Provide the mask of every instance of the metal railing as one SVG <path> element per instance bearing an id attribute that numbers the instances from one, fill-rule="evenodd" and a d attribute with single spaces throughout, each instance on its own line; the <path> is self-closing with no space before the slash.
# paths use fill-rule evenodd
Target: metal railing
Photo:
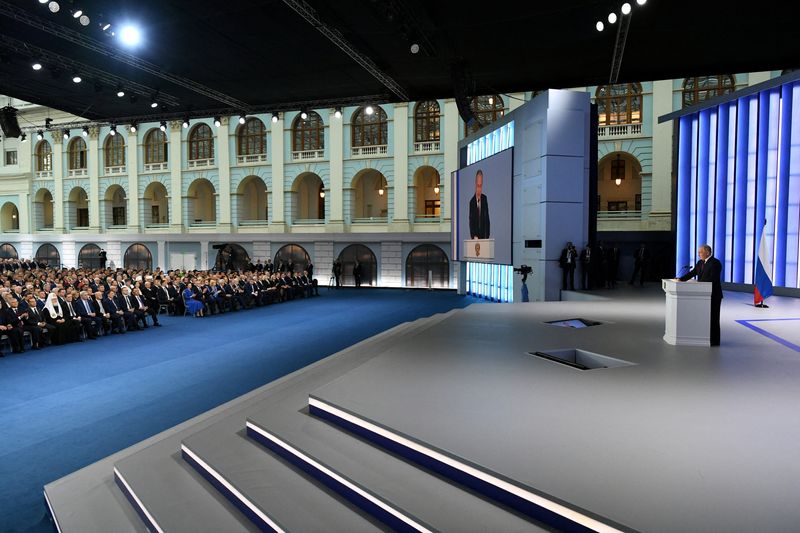
<path id="1" fill-rule="evenodd" d="M 642 135 L 642 124 L 619 124 L 617 125 L 604 125 L 598 127 L 598 138 L 620 137 Z"/>
<path id="2" fill-rule="evenodd" d="M 48 179 L 53 177 L 53 175 L 52 170 L 48 170 L 44 171 L 37 171 L 35 174 L 36 179 Z"/>
<path id="3" fill-rule="evenodd" d="M 315 160 L 324 158 L 324 148 L 319 150 L 293 151 L 291 156 L 293 161 Z"/>
<path id="4" fill-rule="evenodd" d="M 370 146 L 352 147 L 352 157 L 361 157 L 379 155 L 384 155 L 388 153 L 388 145 L 374 145 Z"/>
<path id="5" fill-rule="evenodd" d="M 266 218 L 262 220 L 242 220 L 238 222 L 239 226 L 266 226 L 270 223 L 269 222 Z"/>
<path id="6" fill-rule="evenodd" d="M 428 141 L 424 142 L 414 142 L 414 152 L 417 153 L 440 152 L 440 141 Z"/>
<path id="7" fill-rule="evenodd" d="M 292 225 L 308 225 L 325 224 L 325 218 L 320 218 L 318 219 L 296 219 L 292 220 Z"/>
<path id="8" fill-rule="evenodd" d="M 597 215 L 599 219 L 640 219 L 642 216 L 642 212 L 639 210 L 625 210 L 621 211 L 598 211 Z"/>
<path id="9" fill-rule="evenodd" d="M 388 223 L 388 217 L 367 217 L 365 218 L 353 218 L 352 221 L 353 224 L 384 224 Z"/>

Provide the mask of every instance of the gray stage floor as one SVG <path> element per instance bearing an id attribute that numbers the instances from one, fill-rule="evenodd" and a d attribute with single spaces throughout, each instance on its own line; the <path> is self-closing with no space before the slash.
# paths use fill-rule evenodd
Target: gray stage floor
<path id="1" fill-rule="evenodd" d="M 596 293 L 611 300 L 554 302 L 545 304 L 473 306 L 451 316 L 433 328 L 405 337 L 383 353 L 311 394 L 315 397 L 412 440 L 623 525 L 641 531 L 797 531 L 800 520 L 800 414 L 800 333 L 800 314 L 800 300 L 771 297 L 771 309 L 753 309 L 751 295 L 727 292 L 722 306 L 722 346 L 713 348 L 675 347 L 664 343 L 664 303 L 659 289 Z M 581 371 L 528 355 L 529 350 L 580 348 L 636 363 L 626 367 Z M 578 330 L 552 327 L 543 321 L 576 317 L 603 321 L 604 325 Z"/>

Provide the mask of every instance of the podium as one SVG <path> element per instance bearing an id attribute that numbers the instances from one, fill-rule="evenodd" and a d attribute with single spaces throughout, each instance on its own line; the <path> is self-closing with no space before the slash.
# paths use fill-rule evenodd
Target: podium
<path id="1" fill-rule="evenodd" d="M 662 287 L 666 295 L 666 315 L 664 340 L 668 343 L 674 345 L 697 346 L 710 346 L 710 318 L 712 283 L 691 281 L 685 282 L 676 281 L 671 279 L 662 279 Z"/>
<path id="2" fill-rule="evenodd" d="M 463 242 L 463 257 L 475 261 L 492 261 L 494 258 L 494 239 L 465 239 Z"/>

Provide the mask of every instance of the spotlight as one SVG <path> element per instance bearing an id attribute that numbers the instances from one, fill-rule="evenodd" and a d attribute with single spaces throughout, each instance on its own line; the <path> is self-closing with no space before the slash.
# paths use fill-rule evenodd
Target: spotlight
<path id="1" fill-rule="evenodd" d="M 420 48 L 419 44 L 417 43 L 413 43 L 410 48 L 410 50 L 412 54 L 416 54 L 419 52 Z"/>
<path id="2" fill-rule="evenodd" d="M 52 118 L 46 118 L 45 121 L 45 129 L 49 130 L 51 127 L 52 122 Z"/>
<path id="3" fill-rule="evenodd" d="M 102 29 L 102 31 L 107 31 L 111 26 L 111 24 L 110 23 L 106 23 L 101 25 Z"/>
<path id="4" fill-rule="evenodd" d="M 37 133 L 37 140 L 41 141 L 44 137 L 43 132 L 42 130 L 38 130 Z"/>
<path id="5" fill-rule="evenodd" d="M 88 127 L 84 127 L 82 131 L 82 136 L 84 137 L 88 137 L 89 133 L 89 131 Z"/>
<path id="6" fill-rule="evenodd" d="M 83 13 L 81 9 L 74 11 L 72 15 L 73 15 L 74 18 L 78 19 Z"/>
<path id="7" fill-rule="evenodd" d="M 115 136 L 117 132 L 116 127 L 117 126 L 112 124 L 110 128 L 110 134 L 111 136 Z"/>
<path id="8" fill-rule="evenodd" d="M 615 12 L 614 14 L 613 12 L 608 15 L 608 21 L 610 24 L 614 24 L 617 20 L 617 16 Z"/>
<path id="9" fill-rule="evenodd" d="M 32 65 L 33 70 L 38 71 L 42 69 L 43 68 L 41 64 L 37 62 Z"/>
<path id="10" fill-rule="evenodd" d="M 338 108 L 335 108 L 334 115 L 335 118 L 340 119 L 342 116 L 342 111 L 340 107 L 336 107 Z"/>
<path id="11" fill-rule="evenodd" d="M 130 126 L 130 132 L 132 133 L 136 133 L 138 128 L 137 129 L 137 125 L 134 123 L 133 122 Z"/>
<path id="12" fill-rule="evenodd" d="M 273 123 L 277 123 L 279 120 L 279 114 L 277 113 L 273 113 L 272 115 L 271 122 Z"/>
<path id="13" fill-rule="evenodd" d="M 82 15 L 79 19 L 79 23 L 83 26 L 88 26 L 90 23 L 90 19 L 88 16 L 84 15 Z"/>
<path id="14" fill-rule="evenodd" d="M 53 13 L 57 13 L 60 9 L 60 5 L 55 1 L 50 1 L 48 5 L 49 10 Z"/>
<path id="15" fill-rule="evenodd" d="M 238 120 L 241 125 L 245 124 L 246 120 L 246 115 L 242 114 L 243 115 L 240 115 Z"/>
<path id="16" fill-rule="evenodd" d="M 20 138 L 20 142 L 27 142 L 27 135 L 24 133 L 22 133 Z"/>
<path id="17" fill-rule="evenodd" d="M 41 4 L 45 4 L 48 3 L 49 0 L 39 0 L 40 5 Z"/>
<path id="18" fill-rule="evenodd" d="M 301 111 L 301 112 L 300 116 L 302 120 L 306 120 L 308 117 L 308 115 L 306 111 Z"/>
<path id="19" fill-rule="evenodd" d="M 72 81 L 77 84 L 82 82 L 82 78 L 78 75 L 77 74 L 73 76 Z"/>
<path id="20" fill-rule="evenodd" d="M 160 131 L 165 132 L 167 128 L 167 124 L 166 121 L 161 121 L 160 124 Z"/>
<path id="21" fill-rule="evenodd" d="M 190 123 L 188 118 L 183 121 L 182 126 L 185 130 L 186 129 L 189 127 Z"/>
<path id="22" fill-rule="evenodd" d="M 157 108 L 159 104 L 158 103 L 157 101 L 153 100 L 150 105 L 151 108 Z"/>
<path id="23" fill-rule="evenodd" d="M 214 123 L 215 127 L 219 128 L 221 125 L 221 121 L 220 117 L 215 117 L 214 119 Z"/>
<path id="24" fill-rule="evenodd" d="M 627 2 L 623 4 L 621 8 L 621 11 L 623 15 L 628 15 L 631 11 L 631 7 L 630 3 Z"/>
<path id="25" fill-rule="evenodd" d="M 374 114 L 375 110 L 374 110 L 373 106 L 369 105 L 367 107 L 366 105 L 365 111 L 367 115 L 371 115 Z"/>
<path id="26" fill-rule="evenodd" d="M 130 47 L 137 46 L 141 41 L 141 33 L 138 27 L 129 24 L 122 27 L 120 31 L 120 38 L 123 44 Z"/>
<path id="27" fill-rule="evenodd" d="M 643 6 L 645 4 L 647 0 L 636 0 L 638 5 Z"/>
<path id="28" fill-rule="evenodd" d="M 602 21 L 598 21 L 596 24 L 596 28 L 598 32 L 602 32 L 604 29 L 604 25 Z"/>
<path id="29" fill-rule="evenodd" d="M 68 129 L 64 129 L 63 132 L 63 138 L 66 139 L 64 140 L 69 139 L 70 135 L 70 130 Z"/>
<path id="30" fill-rule="evenodd" d="M 117 93 L 117 97 L 121 97 L 120 98 L 125 96 L 125 92 L 124 91 L 120 89 Z"/>

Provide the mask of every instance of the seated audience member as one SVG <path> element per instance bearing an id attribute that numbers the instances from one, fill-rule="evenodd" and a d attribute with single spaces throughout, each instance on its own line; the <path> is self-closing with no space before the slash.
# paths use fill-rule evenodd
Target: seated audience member
<path id="1" fill-rule="evenodd" d="M 187 311 L 196 317 L 203 317 L 204 304 L 198 300 L 193 290 L 193 286 L 191 282 L 189 282 L 186 288 L 183 292 L 184 305 L 186 306 Z"/>
<path id="2" fill-rule="evenodd" d="M 91 299 L 88 292 L 84 290 L 80 292 L 80 297 L 73 305 L 76 309 L 81 319 L 84 330 L 88 338 L 97 338 L 104 330 L 104 322 L 103 317 L 99 316 Z"/>
<path id="3" fill-rule="evenodd" d="M 43 312 L 45 320 L 48 324 L 48 329 L 52 332 L 51 337 L 53 344 L 58 345 L 64 344 L 78 340 L 78 330 L 74 321 L 69 319 L 68 315 L 61 306 L 59 302 L 58 293 L 52 292 L 49 297 Z"/>
<path id="4" fill-rule="evenodd" d="M 121 293 L 117 298 L 119 307 L 123 310 L 124 314 L 129 325 L 128 329 L 142 330 L 148 327 L 146 320 L 146 312 L 138 306 L 131 294 L 131 289 L 127 286 L 122 286 Z"/>
<path id="5" fill-rule="evenodd" d="M 70 292 L 65 295 L 65 304 L 63 308 L 65 317 L 72 320 L 76 324 L 76 328 L 78 332 L 78 340 L 83 340 L 79 337 L 82 330 L 89 339 L 96 339 L 97 335 L 90 320 L 85 320 L 78 314 L 77 307 L 77 302 L 74 298 L 74 292 Z"/>
<path id="6" fill-rule="evenodd" d="M 41 312 L 36 304 L 36 298 L 32 295 L 28 295 L 28 301 L 29 309 L 25 321 L 24 330 L 30 333 L 31 337 L 32 347 L 35 350 L 41 349 L 45 345 L 49 345 L 50 343 L 48 327 Z"/>
<path id="7" fill-rule="evenodd" d="M 18 303 L 14 298 L 9 298 L 9 306 L 0 310 L 0 335 L 7 335 L 13 353 L 25 353 L 23 340 L 24 324 L 23 314 L 26 318 L 28 316 L 21 312 L 18 307 Z"/>
<path id="8" fill-rule="evenodd" d="M 116 292 L 111 288 L 102 302 L 103 306 L 112 316 L 112 320 L 116 323 L 124 323 L 126 331 L 137 329 L 135 315 L 131 312 L 126 312 L 120 304 Z M 120 333 L 125 332 L 120 329 Z"/>
<path id="9" fill-rule="evenodd" d="M 96 312 L 99 316 L 103 317 L 103 324 L 106 334 L 113 332 L 121 334 L 125 332 L 124 324 L 124 320 L 122 316 L 116 313 L 114 309 L 106 306 L 107 302 L 103 291 L 99 290 L 94 294 L 94 304 Z"/>
<path id="10" fill-rule="evenodd" d="M 134 301 L 138 305 L 138 309 L 151 317 L 154 327 L 160 327 L 161 325 L 158 320 L 157 310 L 157 306 L 150 306 L 139 288 L 135 288 L 132 292 Z M 146 321 L 143 320 L 146 328 L 147 326 Z"/>

